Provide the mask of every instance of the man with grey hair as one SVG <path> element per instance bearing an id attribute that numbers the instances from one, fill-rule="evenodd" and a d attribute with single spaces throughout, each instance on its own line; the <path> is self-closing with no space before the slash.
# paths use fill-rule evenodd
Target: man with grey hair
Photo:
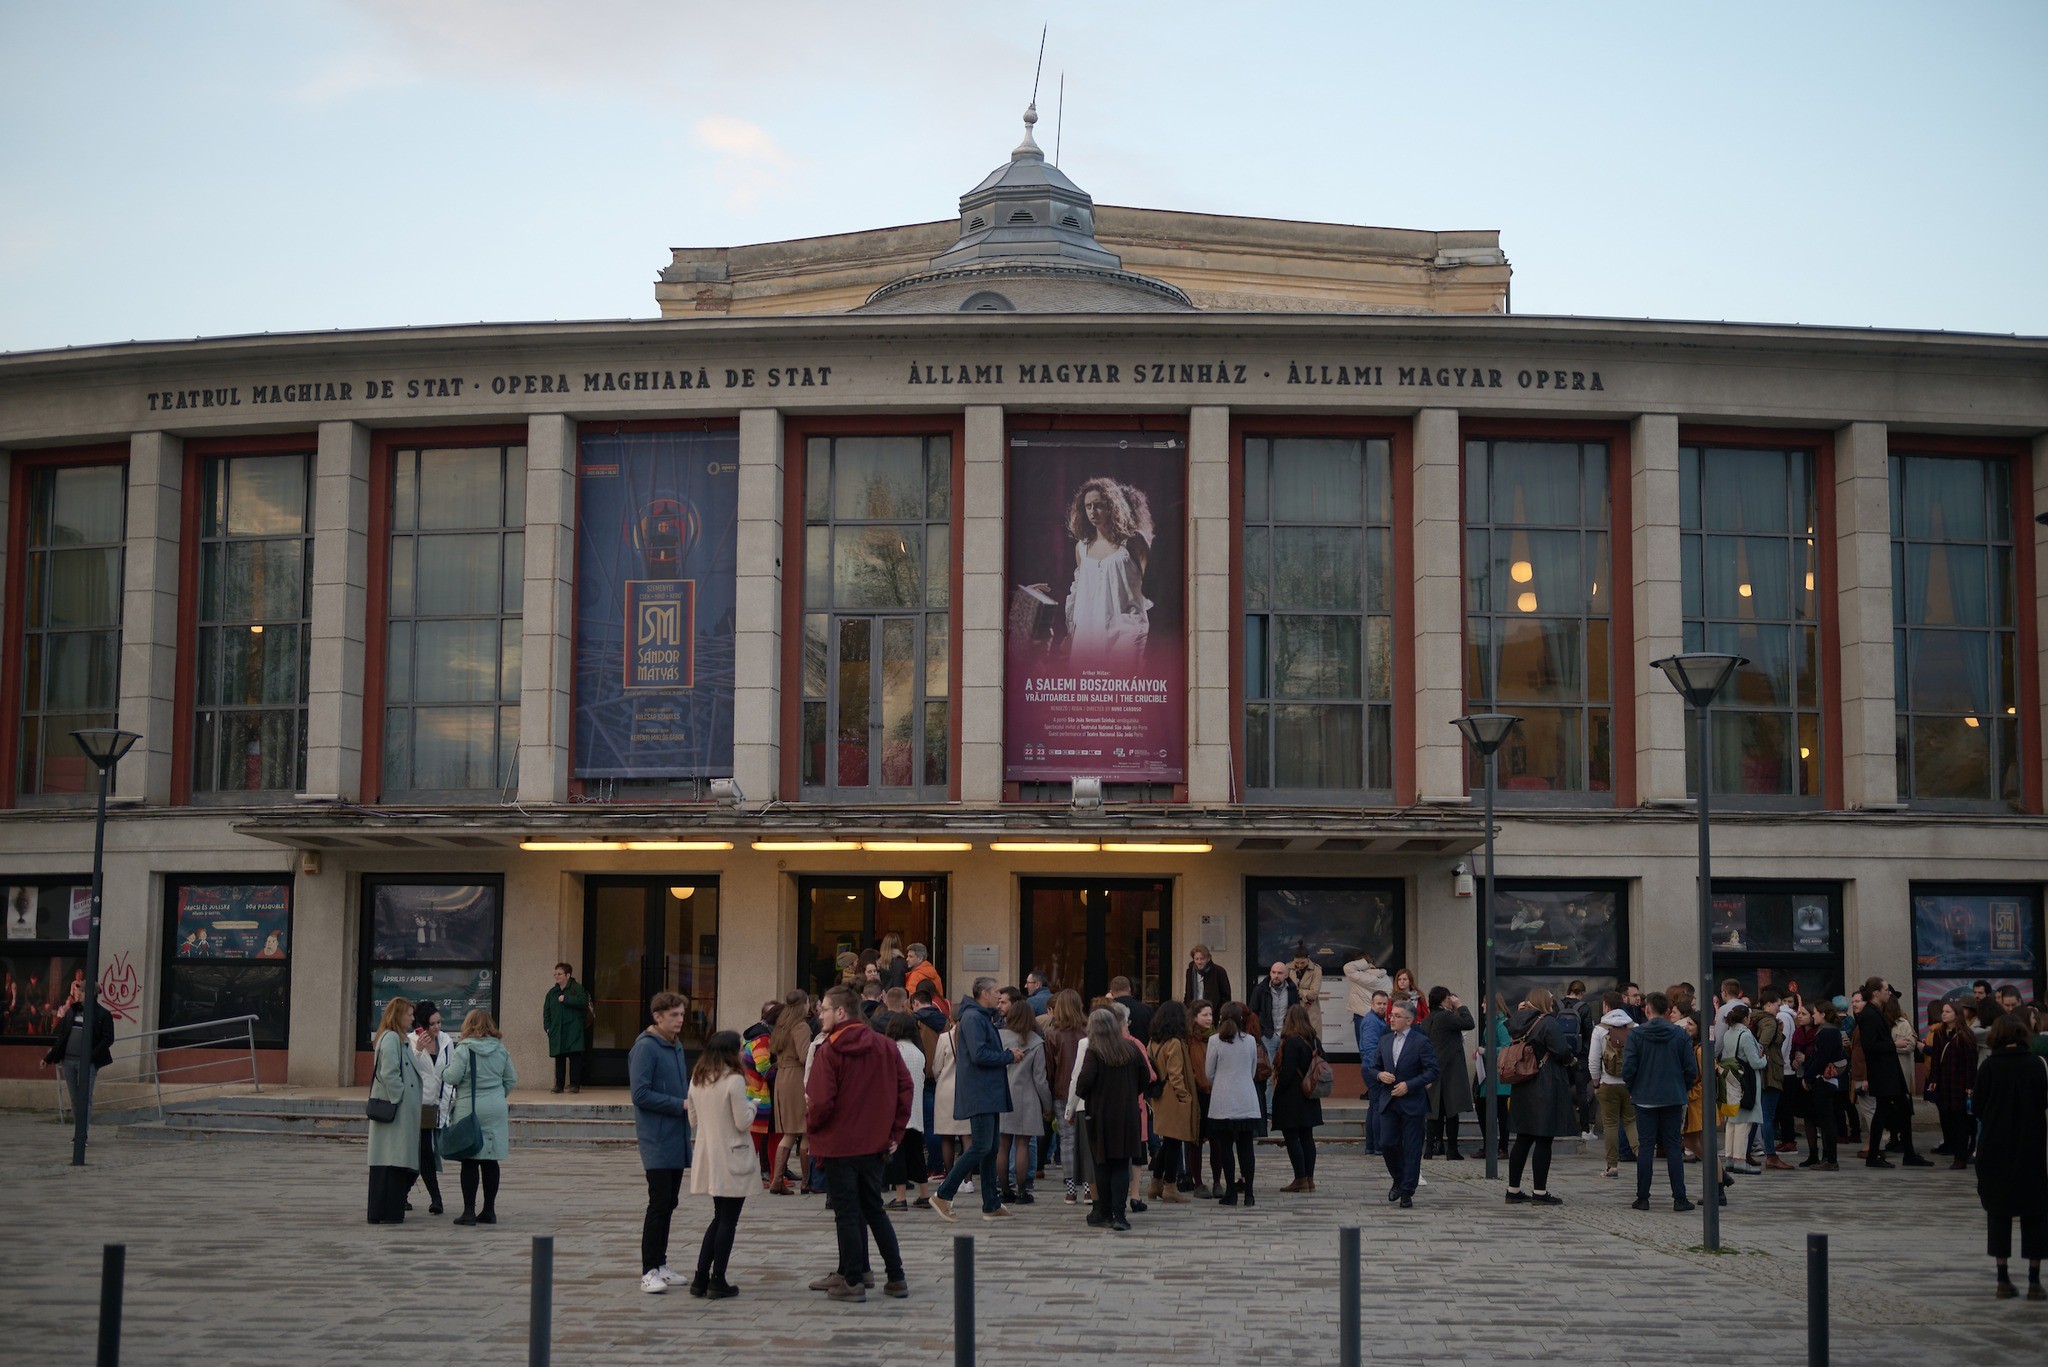
<path id="1" fill-rule="evenodd" d="M 1374 1079 L 1378 1084 L 1374 1107 L 1381 1152 L 1393 1181 L 1388 1200 L 1408 1209 L 1420 1181 L 1420 1164 L 1425 1138 L 1426 1090 L 1437 1082 L 1441 1069 L 1425 1034 L 1414 1029 L 1414 1007 L 1405 1000 L 1389 1006 L 1387 1030 L 1379 1041 Z"/>
<path id="2" fill-rule="evenodd" d="M 996 1019 L 997 979 L 985 976 L 974 979 L 972 999 L 962 1003 L 953 1034 L 956 1062 L 953 1119 L 970 1123 L 969 1142 L 931 1199 L 932 1209 L 949 1222 L 955 1219 L 951 1202 L 964 1180 L 975 1174 L 985 1221 L 1009 1217 L 1011 1213 L 1001 1202 L 996 1177 L 996 1148 L 1000 1116 L 1011 1109 L 1007 1065 L 1022 1058 L 1022 1051 L 1003 1047 L 998 1031 L 1000 1022 Z"/>

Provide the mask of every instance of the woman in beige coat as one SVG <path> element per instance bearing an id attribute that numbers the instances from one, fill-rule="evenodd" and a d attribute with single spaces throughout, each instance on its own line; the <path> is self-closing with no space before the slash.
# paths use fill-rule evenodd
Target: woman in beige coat
<path id="1" fill-rule="evenodd" d="M 714 1214 L 704 1234 L 690 1293 L 699 1298 L 725 1299 L 739 1294 L 725 1276 L 744 1199 L 759 1189 L 758 1162 L 750 1132 L 756 1109 L 747 1095 L 739 1058 L 741 1040 L 736 1032 L 723 1031 L 711 1036 L 692 1072 L 686 1106 L 696 1137 L 690 1172 L 690 1193 L 711 1196 Z"/>
<path id="2" fill-rule="evenodd" d="M 962 1149 L 961 1140 L 970 1137 L 971 1122 L 954 1117 L 957 1071 L 956 1026 L 939 1036 L 933 1052 L 933 1133 L 941 1138 L 942 1171 L 949 1171 Z M 962 1184 L 961 1191 L 973 1192 L 972 1178 Z"/>
<path id="3" fill-rule="evenodd" d="M 774 1157 L 770 1194 L 791 1195 L 786 1164 L 794 1148 L 802 1173 L 805 1156 L 805 1072 L 812 1035 L 807 1022 L 811 999 L 802 988 L 788 992 L 770 1037 L 771 1056 L 774 1064 L 772 1087 L 773 1130 L 781 1136 Z M 800 1176 L 798 1189 L 805 1184 Z"/>
<path id="4" fill-rule="evenodd" d="M 1153 1102 L 1154 1126 L 1162 1141 L 1155 1159 L 1146 1199 L 1182 1204 L 1190 1198 L 1177 1187 L 1189 1151 L 1199 1138 L 1200 1123 L 1196 1088 L 1187 1039 L 1189 1022 L 1186 1007 L 1177 1002 L 1164 1002 L 1156 1009 L 1152 1023 L 1149 1055 L 1162 1090 Z"/>

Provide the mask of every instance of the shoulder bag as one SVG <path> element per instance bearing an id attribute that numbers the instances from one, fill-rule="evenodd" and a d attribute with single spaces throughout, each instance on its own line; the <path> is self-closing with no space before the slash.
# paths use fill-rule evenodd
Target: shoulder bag
<path id="1" fill-rule="evenodd" d="M 1521 1038 L 1513 1040 L 1506 1048 L 1499 1051 L 1497 1061 L 1497 1082 L 1512 1086 L 1530 1081 L 1537 1077 L 1543 1060 L 1531 1042 L 1531 1038 L 1540 1022 L 1540 1018 Z"/>
<path id="2" fill-rule="evenodd" d="M 471 1159 L 481 1152 L 484 1146 L 482 1129 L 476 1113 L 476 1064 L 473 1056 L 468 1078 L 470 1109 L 462 1118 L 453 1122 L 443 1134 L 440 1153 L 441 1157 L 458 1161 Z"/>
<path id="3" fill-rule="evenodd" d="M 1301 1077 L 1300 1086 L 1302 1096 L 1306 1099 L 1323 1099 L 1331 1096 L 1334 1086 L 1334 1071 L 1318 1047 L 1309 1044 L 1311 1058 Z"/>
<path id="4" fill-rule="evenodd" d="M 376 1123 L 392 1123 L 398 1118 L 401 1101 L 380 1099 L 373 1092 L 366 1102 L 366 1115 L 369 1120 Z M 405 1046 L 402 1038 L 399 1042 L 400 1053 L 398 1085 L 402 1099 L 403 1085 L 403 1053 Z M 373 1089 L 376 1081 L 376 1069 L 373 1065 Z"/>

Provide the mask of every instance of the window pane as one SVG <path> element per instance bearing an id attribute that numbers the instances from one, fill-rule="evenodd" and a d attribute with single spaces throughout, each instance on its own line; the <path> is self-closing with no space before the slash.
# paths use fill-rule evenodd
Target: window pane
<path id="1" fill-rule="evenodd" d="M 499 710 L 495 707 L 423 708 L 413 710 L 415 737 L 412 752 L 412 789 L 428 791 L 497 787 L 496 724 Z"/>
<path id="2" fill-rule="evenodd" d="M 1468 524 L 1487 523 L 1490 504 L 1488 475 L 1487 444 L 1483 441 L 1466 442 L 1463 476 L 1465 507 L 1465 519 Z"/>
<path id="3" fill-rule="evenodd" d="M 391 616 L 410 616 L 415 612 L 414 591 L 414 537 L 393 537 L 390 553 L 390 605 L 388 611 Z"/>
<path id="4" fill-rule="evenodd" d="M 1609 521 L 1608 468 L 1609 456 L 1605 444 L 1589 444 L 1583 448 L 1582 465 L 1584 484 L 1584 523 L 1589 526 L 1606 526 Z"/>
<path id="5" fill-rule="evenodd" d="M 1683 535 L 1681 541 L 1682 614 L 1689 619 L 1704 616 L 1704 596 L 1701 569 L 1702 539 L 1695 535 Z"/>
<path id="6" fill-rule="evenodd" d="M 1479 699 L 1492 700 L 1498 695 L 1494 676 L 1491 644 L 1493 623 L 1491 618 L 1471 615 L 1467 620 L 1466 663 L 1466 689 L 1469 695 Z"/>
<path id="7" fill-rule="evenodd" d="M 865 618 L 840 621 L 837 668 L 836 782 L 841 786 L 866 786 L 869 781 L 869 748 L 871 652 L 871 622 Z"/>
<path id="8" fill-rule="evenodd" d="M 524 534 L 516 532 L 504 536 L 502 555 L 503 612 L 511 616 L 523 613 L 523 597 L 525 566 Z"/>
<path id="9" fill-rule="evenodd" d="M 1790 628 L 1777 624 L 1762 625 L 1714 623 L 1707 628 L 1708 651 L 1737 655 L 1750 661 L 1738 671 L 1725 699 L 1732 703 L 1749 706 L 1783 707 L 1793 704 L 1793 690 Z"/>
<path id="10" fill-rule="evenodd" d="M 236 457 L 228 460 L 226 529 L 230 535 L 269 536 L 299 535 L 305 531 L 307 459 L 301 455 Z"/>
<path id="11" fill-rule="evenodd" d="M 385 787 L 393 791 L 414 789 L 412 762 L 412 710 L 408 708 L 389 708 L 386 713 L 384 732 L 384 754 L 382 774 Z"/>
<path id="12" fill-rule="evenodd" d="M 952 482 L 951 446 L 949 437 L 940 436 L 927 439 L 926 452 L 926 517 L 942 519 L 950 516 L 950 497 Z"/>
<path id="13" fill-rule="evenodd" d="M 1991 797 L 1990 741 L 1993 730 L 1975 718 L 1917 717 L 1911 719 L 1912 798 L 1985 800 Z"/>
<path id="14" fill-rule="evenodd" d="M 925 619 L 925 662 L 923 690 L 927 697 L 944 698 L 949 690 L 950 653 L 949 648 L 949 621 L 943 614 L 928 614 Z"/>
<path id="15" fill-rule="evenodd" d="M 1819 717 L 1813 713 L 1800 713 L 1798 717 L 1799 749 L 1796 763 L 1798 780 L 1798 795 L 1806 797 L 1819 797 L 1822 793 L 1820 773 L 1821 747 L 1819 732 Z"/>
<path id="16" fill-rule="evenodd" d="M 926 507 L 926 485 L 923 439 L 912 437 L 841 437 L 834 440 L 832 516 L 838 520 L 879 521 L 898 519 L 923 519 Z"/>
<path id="17" fill-rule="evenodd" d="M 1609 624 L 1604 620 L 1591 620 L 1586 623 L 1586 684 L 1588 700 L 1606 702 L 1610 697 L 1611 666 L 1609 648 Z"/>
<path id="18" fill-rule="evenodd" d="M 1985 461 L 1971 459 L 1907 456 L 1902 461 L 1904 468 L 1904 520 L 1906 537 L 1939 540 L 1986 540 Z"/>
<path id="19" fill-rule="evenodd" d="M 1390 523 L 1392 518 L 1391 504 L 1390 467 L 1391 443 L 1381 439 L 1366 442 L 1366 499 L 1364 512 L 1365 520 L 1374 523 Z"/>
<path id="20" fill-rule="evenodd" d="M 825 783 L 825 755 L 827 720 L 827 705 L 824 701 L 804 702 L 802 712 L 803 741 L 802 756 L 802 782 L 807 785 L 819 785 Z"/>
<path id="21" fill-rule="evenodd" d="M 1390 536 L 1386 531 L 1372 530 L 1365 534 L 1365 579 L 1366 587 L 1365 606 L 1367 611 L 1382 613 L 1391 612 Z"/>
<path id="22" fill-rule="evenodd" d="M 494 614 L 500 610 L 501 554 L 500 537 L 495 533 L 425 536 L 417 538 L 418 564 L 417 611 L 422 615 Z"/>
<path id="23" fill-rule="evenodd" d="M 919 662 L 915 648 L 915 619 L 904 617 L 885 618 L 882 625 L 881 700 L 882 749 L 880 784 L 890 787 L 905 787 L 914 782 L 917 758 L 915 742 L 916 700 L 915 696 Z"/>
<path id="24" fill-rule="evenodd" d="M 1714 740 L 1714 790 L 1718 793 L 1753 795 L 1782 795 L 1792 793 L 1792 758 L 1787 713 L 1717 712 L 1711 717 Z"/>
<path id="25" fill-rule="evenodd" d="M 1590 791 L 1603 792 L 1612 790 L 1612 736 L 1611 713 L 1602 707 L 1587 712 L 1587 725 L 1589 734 L 1587 786 Z"/>
<path id="26" fill-rule="evenodd" d="M 395 702 L 409 701 L 411 696 L 412 658 L 412 624 L 408 622 L 392 622 L 388 638 L 386 691 L 388 700 Z"/>
<path id="27" fill-rule="evenodd" d="M 823 697 L 827 691 L 828 617 L 822 613 L 807 613 L 804 618 L 803 639 L 803 696 L 812 698 Z"/>
<path id="28" fill-rule="evenodd" d="M 516 623 L 506 623 L 502 634 L 500 668 L 500 701 L 517 702 L 520 696 L 522 668 L 523 636 Z"/>
<path id="29" fill-rule="evenodd" d="M 1244 516 L 1247 521 L 1267 521 L 1270 517 L 1270 506 L 1268 496 L 1268 454 L 1269 444 L 1264 438 L 1247 438 L 1245 442 L 1245 469 Z"/>
<path id="30" fill-rule="evenodd" d="M 1269 664 L 1269 618 L 1262 615 L 1246 617 L 1244 636 L 1244 671 L 1245 697 L 1250 698 L 1268 697 Z"/>
<path id="31" fill-rule="evenodd" d="M 1536 708 L 1519 709 L 1524 720 L 1500 751 L 1500 788 L 1510 791 L 1582 791 L 1586 789 L 1581 713 L 1578 709 Z"/>
<path id="32" fill-rule="evenodd" d="M 47 685 L 39 709 L 111 709 L 118 701 L 118 639 L 111 632 L 65 632 L 38 638 L 47 644 Z"/>
<path id="33" fill-rule="evenodd" d="M 1716 448 L 1706 452 L 1700 503 L 1703 522 L 1709 531 L 1750 532 L 1785 532 L 1791 530 L 1787 522 L 1788 509 L 1787 458 L 1783 451 Z"/>
<path id="34" fill-rule="evenodd" d="M 1392 709 L 1388 707 L 1373 707 L 1368 709 L 1367 787 L 1382 791 L 1392 789 Z"/>
<path id="35" fill-rule="evenodd" d="M 63 468 L 38 473 L 48 481 L 47 515 L 39 508 L 36 544 L 56 547 L 123 542 L 126 536 L 126 465 L 105 465 Z"/>
<path id="36" fill-rule="evenodd" d="M 1582 613 L 1585 609 L 1585 580 L 1580 561 L 1581 535 L 1577 532 L 1495 532 L 1493 539 L 1495 557 L 1493 590 L 1496 611 Z"/>
<path id="37" fill-rule="evenodd" d="M 926 529 L 928 552 L 925 562 L 925 607 L 944 608 L 949 605 L 951 569 L 950 526 L 939 524 Z"/>
<path id="38" fill-rule="evenodd" d="M 1800 707 L 1818 707 L 1819 681 L 1817 627 L 1803 626 L 1796 629 L 1797 675 L 1797 702 Z"/>
<path id="39" fill-rule="evenodd" d="M 812 438 L 807 441 L 805 481 L 805 518 L 810 521 L 824 521 L 830 516 L 830 438 Z"/>
<path id="40" fill-rule="evenodd" d="M 1680 527 L 1689 531 L 1698 530 L 1701 522 L 1699 488 L 1699 450 L 1693 447 L 1681 447 L 1679 454 L 1679 467 Z"/>
<path id="41" fill-rule="evenodd" d="M 504 509 L 501 526 L 524 526 L 526 522 L 526 449 L 522 446 L 508 447 L 504 455 L 504 478 L 505 488 Z"/>
<path id="42" fill-rule="evenodd" d="M 1288 705 L 1273 707 L 1277 788 L 1356 789 L 1363 787 L 1363 709 L 1356 706 L 1316 706 Z"/>
<path id="43" fill-rule="evenodd" d="M 499 649 L 499 620 L 418 621 L 415 625 L 415 686 L 417 699 L 423 702 L 446 701 L 491 701 L 498 697 Z M 425 787 L 445 787 L 461 785 L 421 784 Z"/>
<path id="44" fill-rule="evenodd" d="M 1366 697 L 1383 701 L 1391 698 L 1393 663 L 1392 623 L 1390 618 L 1375 616 L 1366 619 L 1367 642 L 1366 657 Z"/>
<path id="45" fill-rule="evenodd" d="M 1918 630 L 1909 633 L 1909 694 L 1911 711 L 1967 713 L 1982 717 L 1990 712 L 1990 633 Z"/>
<path id="46" fill-rule="evenodd" d="M 265 622 L 297 619 L 305 615 L 304 585 L 302 572 L 303 540 L 229 542 L 219 548 L 224 552 L 224 576 L 220 618 L 224 621 L 252 620 Z"/>
<path id="47" fill-rule="evenodd" d="M 420 473 L 419 525 L 425 529 L 496 527 L 502 525 L 503 491 L 501 486 L 502 456 L 498 447 L 451 450 L 424 450 L 419 453 Z"/>
<path id="48" fill-rule="evenodd" d="M 841 527 L 834 529 L 833 600 L 837 607 L 860 609 L 922 606 L 922 582 L 920 548 L 921 528 L 905 526 Z"/>
<path id="49" fill-rule="evenodd" d="M 416 529 L 417 509 L 417 453 L 409 450 L 397 452 L 394 461 L 393 509 L 393 531 L 410 531 Z"/>
<path id="50" fill-rule="evenodd" d="M 1361 582 L 1363 535 L 1357 527 L 1276 527 L 1272 533 L 1273 561 L 1273 606 L 1278 609 L 1315 610 L 1357 610 L 1362 604 Z"/>
<path id="51" fill-rule="evenodd" d="M 48 553 L 48 625 L 55 628 L 113 626 L 120 625 L 120 608 L 122 552 L 119 548 L 79 550 L 62 550 Z"/>
<path id="52" fill-rule="evenodd" d="M 942 700 L 924 704 L 925 724 L 925 755 L 923 783 L 932 786 L 941 786 L 948 783 L 949 732 L 947 724 L 948 704 Z"/>
<path id="53" fill-rule="evenodd" d="M 1738 619 L 1787 619 L 1794 615 L 1789 577 L 1789 540 L 1782 538 L 1707 536 L 1704 545 L 1706 594 L 1706 616 Z"/>
<path id="54" fill-rule="evenodd" d="M 1270 708 L 1264 705 L 1254 705 L 1245 707 L 1245 780 L 1248 788 L 1266 789 L 1272 787 L 1269 729 Z"/>
<path id="55" fill-rule="evenodd" d="M 1363 443 L 1346 439 L 1283 438 L 1272 441 L 1272 519 L 1277 522 L 1360 523 L 1363 519 Z"/>
<path id="56" fill-rule="evenodd" d="M 1493 610 L 1492 585 L 1497 574 L 1503 572 L 1492 563 L 1488 534 L 1481 529 L 1466 532 L 1465 561 L 1466 587 L 1465 594 L 1467 612 L 1489 612 Z"/>
<path id="57" fill-rule="evenodd" d="M 831 550 L 832 532 L 826 525 L 805 528 L 804 603 L 806 607 L 823 608 L 831 606 L 832 563 Z"/>
<path id="58" fill-rule="evenodd" d="M 1580 451 L 1577 444 L 1505 441 L 1492 443 L 1492 519 L 1495 523 L 1574 526 L 1580 523 Z"/>
<path id="59" fill-rule="evenodd" d="M 1987 592 L 1988 553 L 1986 547 L 1908 543 L 1905 548 L 1905 620 L 1912 624 L 1949 625 L 1990 625 L 1991 610 Z"/>
<path id="60" fill-rule="evenodd" d="M 1496 620 L 1495 627 L 1500 634 L 1498 700 L 1503 703 L 1530 701 L 1583 701 L 1585 697 L 1582 672 L 1581 622 L 1574 619 L 1502 619 Z"/>
<path id="61" fill-rule="evenodd" d="M 1268 590 L 1270 533 L 1264 528 L 1247 528 L 1244 533 L 1243 566 L 1243 587 L 1244 607 L 1247 612 L 1262 612 L 1268 610 L 1271 602 Z"/>
<path id="62" fill-rule="evenodd" d="M 1361 694 L 1359 622 L 1357 618 L 1280 616 L 1273 618 L 1273 693 L 1279 697 L 1320 698 L 1359 698 Z"/>

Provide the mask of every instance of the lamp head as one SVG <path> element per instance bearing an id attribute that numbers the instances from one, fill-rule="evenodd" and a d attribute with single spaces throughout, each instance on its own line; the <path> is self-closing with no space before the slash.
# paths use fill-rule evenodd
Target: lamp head
<path id="1" fill-rule="evenodd" d="M 715 803 L 719 806 L 741 811 L 745 811 L 745 797 L 737 781 L 730 778 L 715 778 L 710 781 L 709 790 Z"/>
<path id="2" fill-rule="evenodd" d="M 70 734 L 88 760 L 104 773 L 117 764 L 141 738 L 138 734 L 112 728 L 91 728 L 72 731 Z"/>
<path id="3" fill-rule="evenodd" d="M 1096 809 L 1102 807 L 1103 797 L 1102 780 L 1098 777 L 1077 776 L 1072 781 L 1071 803 L 1074 808 L 1085 810 Z"/>
<path id="4" fill-rule="evenodd" d="M 1652 663 L 1665 673 L 1674 688 L 1695 710 L 1710 705 L 1736 671 L 1749 662 L 1742 656 L 1714 653 L 1686 653 L 1658 659 Z"/>
<path id="5" fill-rule="evenodd" d="M 1480 756 L 1485 757 L 1494 754 L 1522 719 L 1519 715 L 1500 713 L 1480 713 L 1461 716 L 1452 721 Z"/>

